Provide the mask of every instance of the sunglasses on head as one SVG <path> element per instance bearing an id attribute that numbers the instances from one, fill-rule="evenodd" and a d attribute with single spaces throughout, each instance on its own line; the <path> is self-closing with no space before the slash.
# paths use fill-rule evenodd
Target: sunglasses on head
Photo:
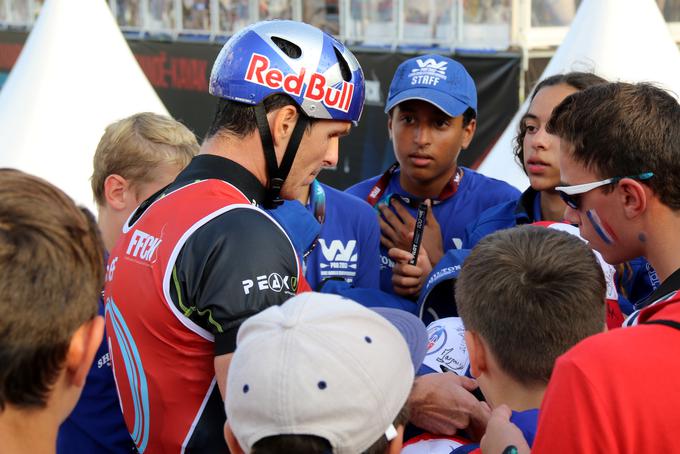
<path id="1" fill-rule="evenodd" d="M 599 187 L 611 184 L 615 184 L 625 178 L 630 178 L 644 181 L 650 179 L 655 174 L 652 172 L 646 172 L 637 175 L 616 177 L 606 179 L 594 182 L 568 186 L 558 186 L 555 189 L 565 203 L 571 208 L 577 210 L 579 209 L 582 195 Z"/>

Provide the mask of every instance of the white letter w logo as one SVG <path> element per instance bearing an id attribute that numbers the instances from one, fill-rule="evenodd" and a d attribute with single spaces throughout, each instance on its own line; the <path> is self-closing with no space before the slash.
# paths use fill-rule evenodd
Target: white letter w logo
<path id="1" fill-rule="evenodd" d="M 335 240 L 331 241 L 330 246 L 327 246 L 324 239 L 319 239 L 319 243 L 321 246 L 324 257 L 329 261 L 342 261 L 347 262 L 352 261 L 356 261 L 357 259 L 356 255 L 352 256 L 356 244 L 356 240 L 352 240 L 348 241 L 346 246 L 339 240 Z"/>
<path id="2" fill-rule="evenodd" d="M 426 68 L 432 68 L 440 71 L 444 71 L 447 65 L 448 61 L 442 61 L 438 63 L 432 58 L 429 58 L 423 62 L 421 59 L 417 59 L 416 61 L 418 65 L 421 69 Z"/>

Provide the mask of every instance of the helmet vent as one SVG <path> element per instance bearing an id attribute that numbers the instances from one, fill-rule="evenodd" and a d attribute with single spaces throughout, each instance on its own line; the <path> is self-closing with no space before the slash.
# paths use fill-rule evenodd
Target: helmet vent
<path id="1" fill-rule="evenodd" d="M 288 57 L 296 59 L 302 55 L 302 51 L 300 47 L 288 40 L 276 36 L 272 36 L 271 39 Z"/>
<path id="2" fill-rule="evenodd" d="M 346 81 L 350 81 L 352 76 L 351 71 L 347 62 L 341 52 L 335 47 L 333 47 L 339 66 L 342 78 Z"/>

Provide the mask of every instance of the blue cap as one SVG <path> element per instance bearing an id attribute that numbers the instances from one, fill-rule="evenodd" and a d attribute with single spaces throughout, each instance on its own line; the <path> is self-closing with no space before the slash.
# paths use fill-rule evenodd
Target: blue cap
<path id="1" fill-rule="evenodd" d="M 458 277 L 464 260 L 470 253 L 470 249 L 451 249 L 445 253 L 443 257 L 435 266 L 428 277 L 426 282 L 421 291 L 418 302 L 418 315 L 425 324 L 429 324 L 435 320 L 447 317 L 457 317 L 458 313 L 453 292 L 453 284 Z"/>
<path id="2" fill-rule="evenodd" d="M 477 113 L 477 95 L 475 83 L 463 65 L 450 58 L 434 54 L 429 54 L 412 58 L 403 62 L 397 69 L 391 83 L 385 109 L 386 113 L 399 103 L 408 100 L 422 100 L 434 105 L 451 117 L 461 116 L 469 106 Z"/>

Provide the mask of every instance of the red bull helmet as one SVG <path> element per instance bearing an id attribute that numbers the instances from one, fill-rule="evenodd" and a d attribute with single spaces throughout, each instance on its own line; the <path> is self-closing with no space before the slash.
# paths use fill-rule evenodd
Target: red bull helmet
<path id="1" fill-rule="evenodd" d="M 285 93 L 297 103 L 305 114 L 312 118 L 358 122 L 363 109 L 365 88 L 363 72 L 354 55 L 340 42 L 328 34 L 308 24 L 286 20 L 274 20 L 257 23 L 245 28 L 231 38 L 223 47 L 214 64 L 210 79 L 210 93 L 216 96 L 238 102 L 255 105 L 272 94 Z M 288 54 L 281 48 L 284 42 L 297 51 Z"/>
<path id="2" fill-rule="evenodd" d="M 363 110 L 365 89 L 363 72 L 354 55 L 340 42 L 328 34 L 308 24 L 286 20 L 275 20 L 256 23 L 245 28 L 230 38 L 218 55 L 211 73 L 209 90 L 211 94 L 231 101 L 254 105 L 257 122 L 267 164 L 268 181 L 268 200 L 264 203 L 269 209 L 281 204 L 280 191 L 293 163 L 308 118 L 347 121 L 357 124 Z M 265 110 L 262 101 L 272 94 L 287 94 L 307 116 L 301 116 L 298 120 L 280 166 L 277 161 Z"/>

